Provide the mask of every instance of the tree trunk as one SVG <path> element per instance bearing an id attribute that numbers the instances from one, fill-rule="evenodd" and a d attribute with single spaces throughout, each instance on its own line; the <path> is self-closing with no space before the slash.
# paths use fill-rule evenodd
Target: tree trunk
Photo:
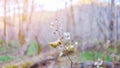
<path id="1" fill-rule="evenodd" d="M 5 40 L 7 40 L 6 37 L 6 31 L 7 33 L 6 28 L 6 5 L 7 1 L 5 0 L 4 1 L 4 37 L 5 45 L 7 41 Z"/>
<path id="2" fill-rule="evenodd" d="M 74 0 L 71 0 L 71 7 L 70 7 L 71 19 L 73 27 L 73 35 L 74 33 L 73 39 L 75 39 L 76 31 L 76 24 L 74 16 L 74 10 L 72 5 L 72 1 Z"/>
<path id="3" fill-rule="evenodd" d="M 119 39 L 119 24 L 118 19 L 119 21 L 119 16 L 117 16 L 116 23 L 116 39 L 117 43 Z"/>
<path id="4" fill-rule="evenodd" d="M 29 27 L 31 23 L 32 19 L 31 21 L 34 9 L 34 0 L 32 0 L 31 10 L 29 18 L 28 25 L 26 28 L 27 33 L 29 31 Z"/>
<path id="5" fill-rule="evenodd" d="M 114 22 L 115 24 L 114 17 L 114 4 L 115 0 L 111 0 L 111 19 L 109 27 L 110 29 L 110 45 L 112 45 L 113 47 L 114 43 L 113 45 L 114 41 Z"/>

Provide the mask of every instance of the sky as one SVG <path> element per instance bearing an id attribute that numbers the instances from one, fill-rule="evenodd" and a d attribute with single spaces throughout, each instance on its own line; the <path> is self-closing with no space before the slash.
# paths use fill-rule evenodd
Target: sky
<path id="1" fill-rule="evenodd" d="M 71 0 L 34 0 L 35 2 L 34 1 L 35 5 L 35 11 L 45 10 L 48 11 L 55 11 L 63 9 L 66 7 L 70 6 L 71 4 Z M 25 0 L 18 0 L 19 2 L 19 6 L 22 8 L 20 10 L 16 9 L 18 8 L 17 5 L 16 3 L 15 5 L 15 0 L 9 0 L 12 2 L 8 3 L 7 9 L 8 8 L 10 8 L 6 10 L 11 12 L 6 14 L 9 16 L 9 15 L 13 15 L 14 12 L 13 9 L 16 8 L 15 13 L 16 11 L 16 15 L 18 13 L 22 13 L 23 11 L 22 6 L 23 8 L 23 1 Z M 0 7 L 1 11 L 0 12 L 0 16 L 4 16 L 4 9 L 3 4 L 4 6 L 4 0 L 0 2 Z M 28 3 L 29 6 L 28 11 L 32 10 L 31 9 L 32 0 L 29 0 L 29 5 Z M 78 2 L 80 0 L 72 0 L 72 4 L 74 4 Z M 110 0 L 99 0 L 102 2 L 110 2 Z M 120 4 L 120 0 L 115 0 L 116 4 Z"/>
<path id="2" fill-rule="evenodd" d="M 73 0 L 72 3 L 71 2 L 70 0 L 34 0 L 35 7 L 35 11 L 45 10 L 48 11 L 55 11 L 63 9 L 66 7 L 71 5 L 71 4 L 74 4 L 78 2 L 80 0 Z M 15 12 L 16 10 L 16 13 L 22 13 L 23 11 L 22 6 L 23 8 L 23 1 L 25 0 L 18 0 L 19 2 L 19 6 L 22 8 L 20 10 L 16 9 L 18 8 L 17 3 L 16 5 L 14 0 L 9 0 L 12 2 L 7 3 L 8 6 L 7 7 L 8 9 L 6 10 L 11 12 L 6 14 L 8 15 L 6 16 L 12 15 L 14 13 L 13 9 L 16 8 Z M 1 11 L 0 12 L 0 16 L 4 16 L 4 0 L 0 2 L 0 7 Z M 32 0 L 29 0 L 29 3 L 28 6 L 29 4 L 28 11 L 32 10 L 31 9 Z"/>
<path id="3" fill-rule="evenodd" d="M 51 10 L 49 11 L 54 11 L 65 8 L 65 6 L 68 6 L 71 5 L 71 1 L 69 0 L 36 0 L 36 3 L 39 5 L 43 5 L 43 9 L 42 7 L 43 10 L 49 10 L 47 11 Z M 72 3 L 73 4 L 77 3 L 79 0 L 73 0 Z M 66 5 L 65 5 L 65 4 L 66 4 Z"/>

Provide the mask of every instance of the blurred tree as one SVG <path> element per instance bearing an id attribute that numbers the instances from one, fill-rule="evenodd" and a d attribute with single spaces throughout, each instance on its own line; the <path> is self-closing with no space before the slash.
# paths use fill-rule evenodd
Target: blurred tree
<path id="1" fill-rule="evenodd" d="M 27 20 L 28 7 L 28 0 L 24 0 L 23 5 L 23 11 L 22 18 L 22 22 L 26 22 Z"/>
<path id="2" fill-rule="evenodd" d="M 74 9 L 72 5 L 73 0 L 69 0 L 71 1 L 71 5 L 70 9 L 71 17 L 73 25 L 73 29 L 74 37 L 75 39 L 76 31 L 76 24 L 74 14 Z"/>
<path id="3" fill-rule="evenodd" d="M 67 9 L 66 8 L 66 16 L 67 20 L 66 25 L 66 32 L 69 32 L 69 25 L 68 25 L 70 21 L 69 22 L 69 17 Z M 65 6 L 67 8 L 67 3 L 66 1 Z"/>
<path id="4" fill-rule="evenodd" d="M 19 34 L 19 42 L 22 47 L 25 43 L 25 41 L 26 43 L 24 34 L 20 29 Z"/>
<path id="5" fill-rule="evenodd" d="M 96 18 L 98 28 L 100 32 L 101 33 L 102 33 L 104 40 L 104 42 L 105 44 L 108 38 L 107 33 L 109 30 L 109 29 L 106 23 L 106 19 L 104 14 L 108 15 L 106 13 L 108 12 L 103 10 L 104 9 L 98 8 L 99 9 L 97 13 L 97 16 L 95 16 Z M 94 9 L 94 11 L 95 11 L 95 10 Z M 108 19 L 107 20 L 108 22 Z"/>
<path id="6" fill-rule="evenodd" d="M 31 10 L 29 16 L 28 26 L 26 28 L 27 31 L 29 31 L 29 27 L 31 23 L 32 16 L 34 11 L 34 0 L 32 0 Z"/>
<path id="7" fill-rule="evenodd" d="M 7 33 L 6 24 L 6 6 L 7 0 L 4 0 L 4 33 L 5 45 L 7 41 L 5 40 L 7 40 L 6 37 L 6 31 Z"/>
<path id="8" fill-rule="evenodd" d="M 21 15 L 19 14 L 18 18 L 19 16 L 19 29 L 18 36 L 20 45 L 23 46 L 25 43 L 25 37 L 22 29 L 23 29 L 22 23 L 23 21 Z M 18 8 L 20 14 L 20 11 L 19 0 L 17 0 Z M 24 12 L 23 11 L 23 13 L 24 13 Z"/>
<path id="9" fill-rule="evenodd" d="M 116 7 L 116 10 L 114 10 L 118 12 L 116 13 L 115 14 L 116 26 L 116 41 L 119 41 L 119 23 L 120 13 L 120 9 L 119 11 L 120 7 Z"/>
<path id="10" fill-rule="evenodd" d="M 73 36 L 74 34 L 73 38 L 75 38 L 76 32 L 76 24 L 74 14 L 74 8 L 72 4 L 73 0 L 70 0 L 71 4 L 70 8 L 68 9 L 69 11 L 66 10 L 67 23 L 66 24 L 66 31 L 69 32 L 71 31 L 68 29 L 72 28 L 70 26 L 71 23 L 73 29 L 72 30 Z M 65 4 L 65 5 L 67 9 L 67 1 Z M 71 13 L 68 13 L 69 12 Z"/>
<path id="11" fill-rule="evenodd" d="M 23 3 L 23 9 L 22 7 L 23 11 L 22 16 L 22 21 L 20 18 L 21 21 L 19 23 L 20 27 L 19 25 L 19 37 L 20 45 L 24 45 L 26 43 L 24 31 L 23 33 L 23 24 L 22 23 L 27 21 L 27 17 L 28 9 L 28 3 L 29 1 L 28 0 L 24 0 Z"/>
<path id="12" fill-rule="evenodd" d="M 115 0 L 111 0 L 111 19 L 109 27 L 110 29 L 110 44 L 113 45 L 114 45 L 114 27 L 115 19 L 114 8 L 115 4 Z"/>
<path id="13" fill-rule="evenodd" d="M 38 35 L 34 35 L 34 37 L 38 45 L 38 49 L 37 47 L 38 51 L 38 55 L 42 50 L 41 44 L 42 45 L 39 41 L 39 37 L 38 36 L 40 35 L 36 34 Z"/>

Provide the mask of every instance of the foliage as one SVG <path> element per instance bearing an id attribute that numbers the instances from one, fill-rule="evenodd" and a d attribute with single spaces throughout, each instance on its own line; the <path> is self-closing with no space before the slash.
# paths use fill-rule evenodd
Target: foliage
<path id="1" fill-rule="evenodd" d="M 0 53 L 1 53 L 7 49 L 9 47 L 3 46 L 1 47 L 0 48 Z"/>
<path id="2" fill-rule="evenodd" d="M 94 61 L 98 59 L 98 58 L 102 58 L 103 56 L 103 52 L 90 51 L 86 51 L 81 53 L 82 59 L 84 61 L 91 61 L 89 60 Z M 112 61 L 112 57 L 111 59 L 110 54 L 106 54 L 105 57 L 106 59 L 104 60 L 108 61 Z"/>
<path id="3" fill-rule="evenodd" d="M 0 45 L 4 44 L 3 43 L 3 40 L 1 38 L 0 40 Z"/>
<path id="4" fill-rule="evenodd" d="M 11 46 L 15 46 L 16 47 L 17 46 L 18 48 L 17 41 L 11 40 L 9 42 L 10 47 Z"/>
<path id="5" fill-rule="evenodd" d="M 4 67 L 6 68 L 20 68 L 16 65 L 8 65 L 6 66 Z"/>
<path id="6" fill-rule="evenodd" d="M 9 64 L 4 67 L 7 68 L 29 68 L 29 65 L 30 67 L 33 63 L 29 61 L 30 62 L 26 62 L 18 64 L 14 65 L 16 64 Z"/>
<path id="7" fill-rule="evenodd" d="M 13 58 L 8 56 L 9 55 L 4 55 L 0 57 L 0 62 L 3 62 L 13 60 Z"/>
<path id="8" fill-rule="evenodd" d="M 41 51 L 41 49 L 37 42 L 32 42 L 29 46 L 26 54 L 29 55 L 36 55 L 40 53 Z"/>

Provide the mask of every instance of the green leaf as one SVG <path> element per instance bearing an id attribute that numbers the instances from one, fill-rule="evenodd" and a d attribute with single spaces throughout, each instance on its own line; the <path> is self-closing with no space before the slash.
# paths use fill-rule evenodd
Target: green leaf
<path id="1" fill-rule="evenodd" d="M 0 62 L 3 62 L 12 60 L 14 59 L 8 56 L 9 55 L 5 55 L 0 57 Z"/>
<path id="2" fill-rule="evenodd" d="M 39 46 L 36 42 L 32 42 L 31 45 L 29 45 L 26 55 L 35 55 L 39 54 Z"/>

